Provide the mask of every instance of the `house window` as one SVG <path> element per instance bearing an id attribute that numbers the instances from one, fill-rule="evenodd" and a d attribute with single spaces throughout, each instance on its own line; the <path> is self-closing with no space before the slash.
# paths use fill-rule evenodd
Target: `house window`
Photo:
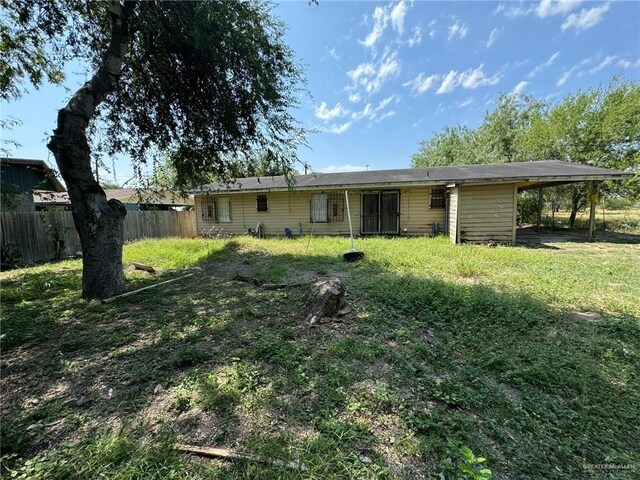
<path id="1" fill-rule="evenodd" d="M 222 223 L 231 223 L 230 201 L 229 198 L 207 198 L 203 200 L 202 207 L 202 219 L 209 222 Z"/>
<path id="2" fill-rule="evenodd" d="M 220 223 L 230 223 L 231 221 L 230 202 L 230 198 L 218 198 L 215 203 L 216 209 L 216 221 Z"/>
<path id="3" fill-rule="evenodd" d="M 445 208 L 445 189 L 441 188 L 431 188 L 430 204 L 430 208 Z"/>
<path id="4" fill-rule="evenodd" d="M 328 217 L 329 222 L 334 223 L 343 222 L 345 209 L 344 208 L 344 194 L 339 192 L 330 192 L 328 195 Z"/>
<path id="5" fill-rule="evenodd" d="M 208 221 L 215 222 L 216 216 L 216 209 L 215 200 L 211 198 L 204 198 L 202 202 L 202 219 Z"/>
<path id="6" fill-rule="evenodd" d="M 344 198 L 342 193 L 338 192 L 334 192 L 311 194 L 310 209 L 310 221 L 313 223 L 338 223 L 344 221 Z"/>
<path id="7" fill-rule="evenodd" d="M 257 211 L 260 212 L 264 212 L 268 211 L 268 204 L 267 195 L 263 194 L 261 195 L 257 195 Z"/>
<path id="8" fill-rule="evenodd" d="M 317 194 L 311 194 L 311 208 L 310 217 L 312 223 L 324 223 L 328 222 L 328 198 L 327 194 L 323 193 Z"/>

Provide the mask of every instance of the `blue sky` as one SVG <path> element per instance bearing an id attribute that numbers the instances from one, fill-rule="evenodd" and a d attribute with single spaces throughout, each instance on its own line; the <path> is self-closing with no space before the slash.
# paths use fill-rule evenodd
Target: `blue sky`
<path id="1" fill-rule="evenodd" d="M 338 171 L 366 169 L 407 168 L 420 142 L 446 125 L 463 124 L 475 127 L 500 93 L 523 92 L 554 102 L 574 91 L 607 84 L 617 72 L 627 79 L 640 80 L 640 2 L 563 1 L 507 2 L 476 1 L 472 2 L 350 2 L 321 0 L 319 6 L 309 6 L 306 1 L 279 3 L 273 11 L 289 26 L 286 40 L 306 69 L 310 96 L 302 96 L 300 108 L 295 114 L 305 127 L 319 131 L 308 138 L 310 149 L 302 148 L 299 155 L 317 171 Z M 4 135 L 23 144 L 12 152 L 15 156 L 53 160 L 45 146 L 47 134 L 53 128 L 56 111 L 70 94 L 64 88 L 47 86 L 3 108 L 2 114 L 22 119 L 23 125 Z M 105 162 L 109 167 L 114 163 L 118 183 L 132 176 L 132 170 L 126 159 Z M 67 88 L 74 89 L 84 78 L 77 65 L 69 68 Z M 113 178 L 113 173 L 104 171 L 103 178 Z"/>

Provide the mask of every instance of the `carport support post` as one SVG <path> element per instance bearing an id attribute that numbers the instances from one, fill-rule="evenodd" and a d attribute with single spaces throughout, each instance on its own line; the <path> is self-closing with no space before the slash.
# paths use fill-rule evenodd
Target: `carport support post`
<path id="1" fill-rule="evenodd" d="M 597 197 L 598 187 L 599 181 L 592 181 L 590 190 L 589 194 L 590 210 L 589 225 L 588 238 L 592 240 L 595 227 L 595 218 Z"/>
<path id="2" fill-rule="evenodd" d="M 543 190 L 541 186 L 538 190 L 537 218 L 536 231 L 540 232 L 541 226 L 542 215 L 543 197 Z"/>

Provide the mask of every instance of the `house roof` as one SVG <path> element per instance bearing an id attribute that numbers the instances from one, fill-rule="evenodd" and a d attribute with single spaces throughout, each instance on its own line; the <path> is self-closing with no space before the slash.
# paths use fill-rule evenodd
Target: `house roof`
<path id="1" fill-rule="evenodd" d="M 21 188 L 31 189 L 32 188 L 49 189 L 56 192 L 64 192 L 65 189 L 61 182 L 58 180 L 56 172 L 47 165 L 45 161 L 34 159 L 12 158 L 5 157 L 0 159 L 0 164 L 4 166 L 23 168 L 31 172 L 31 177 L 34 174 L 41 176 L 42 181 L 37 181 L 33 178 L 21 178 L 23 184 L 26 180 L 32 185 L 20 185 Z M 15 176 L 7 172 L 3 172 L 3 183 L 10 181 L 17 181 L 21 179 L 6 178 Z"/>
<path id="2" fill-rule="evenodd" d="M 177 193 L 166 190 L 157 191 L 145 190 L 140 190 L 133 188 L 126 188 L 122 189 L 105 189 L 107 200 L 115 199 L 119 200 L 124 204 L 140 204 L 159 205 L 182 206 L 194 205 L 194 202 L 192 198 L 181 196 Z M 34 192 L 34 202 L 37 204 L 70 204 L 68 192 L 55 193 L 49 192 Z"/>
<path id="3" fill-rule="evenodd" d="M 540 182 L 570 182 L 590 180 L 620 179 L 633 177 L 632 173 L 624 172 L 581 164 L 556 161 L 535 161 L 529 162 L 494 164 L 483 164 L 445 167 L 401 169 L 336 173 L 317 173 L 294 176 L 294 188 L 298 190 L 318 189 L 322 188 L 394 186 L 411 185 L 440 185 L 470 183 Z M 221 183 L 213 183 L 196 188 L 192 193 L 209 193 L 285 190 L 289 188 L 284 175 L 271 177 L 254 177 L 237 179 L 229 184 Z"/>

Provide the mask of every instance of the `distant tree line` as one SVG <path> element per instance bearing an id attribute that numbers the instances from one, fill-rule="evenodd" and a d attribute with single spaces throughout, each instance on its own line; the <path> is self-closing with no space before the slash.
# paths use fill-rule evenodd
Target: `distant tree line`
<path id="1" fill-rule="evenodd" d="M 429 139 L 421 142 L 418 150 L 412 157 L 412 166 L 418 168 L 440 166 L 544 160 L 558 160 L 634 172 L 637 176 L 627 181 L 604 182 L 600 188 L 600 194 L 610 198 L 623 197 L 631 199 L 640 199 L 640 83 L 631 81 L 622 81 L 615 76 L 608 86 L 590 89 L 566 96 L 561 102 L 553 104 L 527 95 L 500 95 L 493 111 L 487 112 L 481 124 L 475 130 L 461 125 L 443 128 Z M 545 200 L 552 209 L 566 208 L 570 210 L 570 227 L 574 226 L 577 212 L 587 205 L 589 186 L 582 182 L 574 184 L 546 189 Z"/>

